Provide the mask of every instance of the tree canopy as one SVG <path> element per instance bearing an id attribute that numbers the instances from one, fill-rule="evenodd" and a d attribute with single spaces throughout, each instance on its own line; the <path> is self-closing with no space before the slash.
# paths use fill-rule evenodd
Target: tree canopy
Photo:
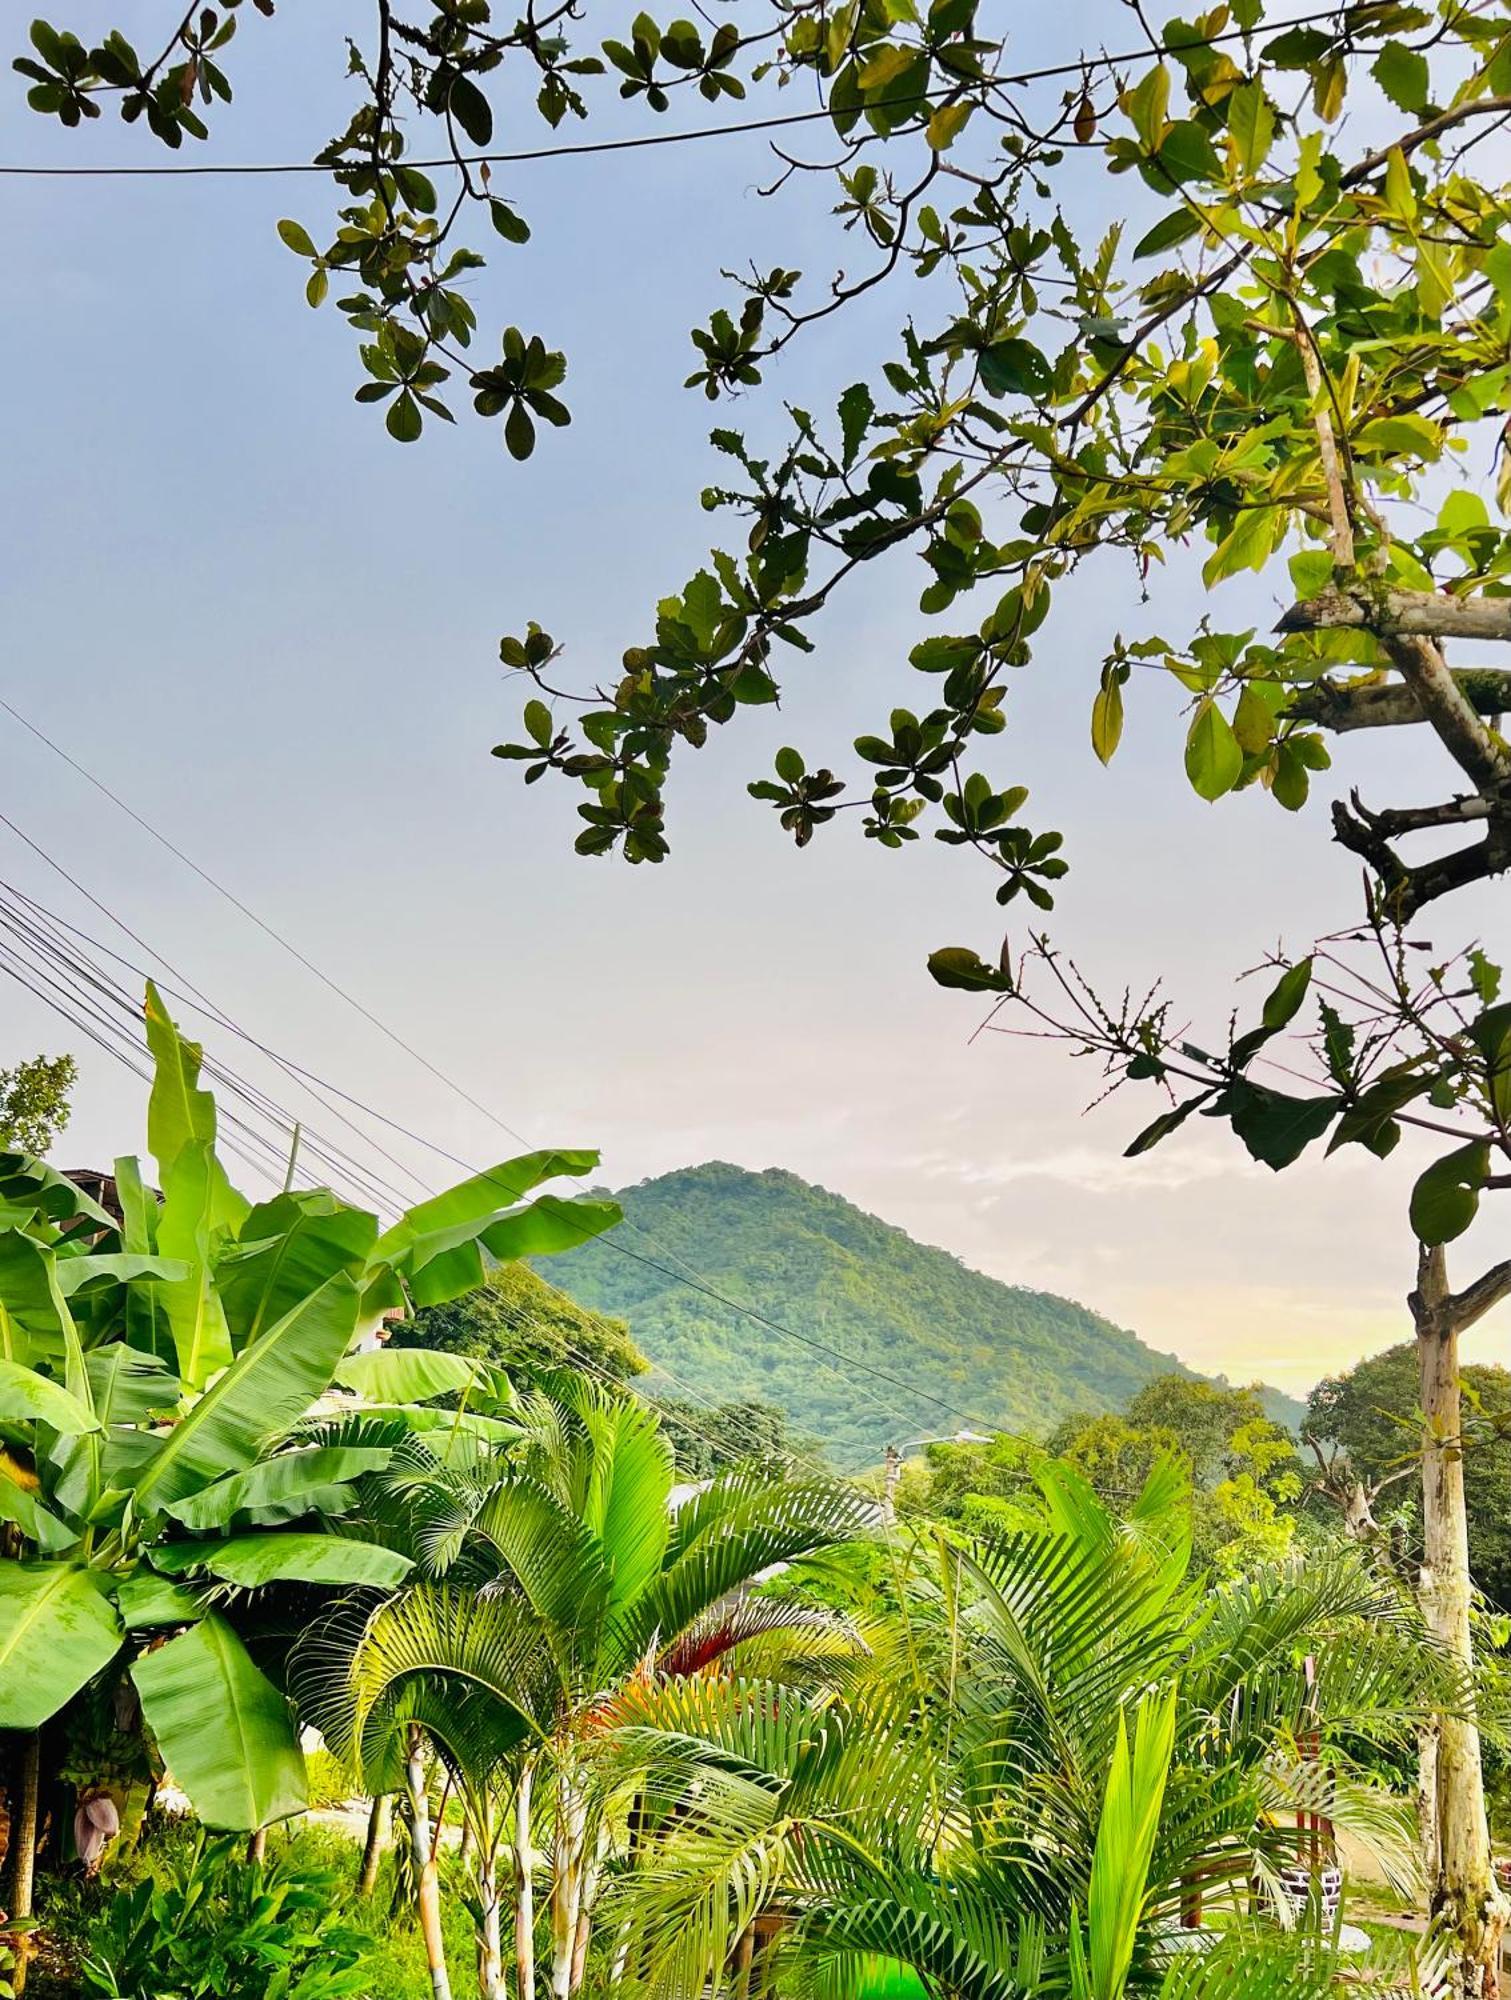
<path id="1" fill-rule="evenodd" d="M 41 1054 L 0 1071 L 0 1149 L 44 1156 L 68 1124 L 71 1093 L 77 1077 L 77 1064 L 71 1055 L 52 1057 Z"/>

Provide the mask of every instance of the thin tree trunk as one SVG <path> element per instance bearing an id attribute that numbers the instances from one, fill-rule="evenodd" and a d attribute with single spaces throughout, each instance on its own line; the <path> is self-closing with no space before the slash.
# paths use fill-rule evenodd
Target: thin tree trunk
<path id="1" fill-rule="evenodd" d="M 1457 1325 L 1441 1246 L 1420 1252 L 1417 1289 L 1410 1298 L 1418 1341 L 1424 1434 L 1422 1471 L 1424 1548 L 1423 1607 L 1430 1631 L 1461 1668 L 1472 1690 L 1471 1592 L 1464 1481 Z M 1439 1720 L 1436 1767 L 1439 1867 L 1430 1888 L 1432 1912 L 1444 1918 L 1457 1942 L 1458 1958 L 1452 1990 L 1464 2000 L 1494 2000 L 1499 1993 L 1499 1943 L 1508 1913 L 1494 1878 L 1485 1802 L 1479 1731 L 1472 1712 L 1467 1716 L 1443 1715 Z"/>
<path id="2" fill-rule="evenodd" d="M 570 2000 L 583 1876 L 583 1836 L 587 1805 L 570 1772 L 564 1771 L 559 1779 L 551 1902 L 553 1952 L 550 1985 L 552 2000 Z"/>
<path id="3" fill-rule="evenodd" d="M 582 1987 L 592 1930 L 592 1923 L 608 1842 L 608 1831 L 601 1828 L 593 1855 L 586 1865 L 582 1881 L 571 1968 L 571 1994 L 576 1995 Z"/>
<path id="4" fill-rule="evenodd" d="M 477 1879 L 481 1916 L 478 1933 L 478 1983 L 481 2000 L 505 2000 L 506 1992 L 503 1968 L 499 1890 L 495 1852 L 491 1846 L 478 1842 Z"/>
<path id="5" fill-rule="evenodd" d="M 355 1890 L 359 1897 L 369 1898 L 375 1891 L 384 1849 L 389 1836 L 392 1808 L 392 1796 L 385 1793 L 377 1796 L 371 1801 L 366 1839 Z"/>
<path id="6" fill-rule="evenodd" d="M 752 1967 L 754 1954 L 755 1934 L 753 1924 L 748 1924 L 739 1937 L 734 1957 L 734 1986 L 735 2000 L 750 2000 Z"/>
<path id="7" fill-rule="evenodd" d="M 411 1841 L 417 1884 L 417 1910 L 434 2000 L 452 2000 L 441 1927 L 437 1864 L 432 1849 L 430 1818 L 420 1730 L 411 1731 L 406 1766 L 406 1778 L 411 1810 Z"/>
<path id="8" fill-rule="evenodd" d="M 22 1748 L 18 1805 L 10 1833 L 13 1858 L 9 1916 L 14 1920 L 30 1918 L 33 1913 L 33 1889 L 40 1783 L 40 1731 L 34 1730 L 28 1733 Z M 25 1988 L 30 1945 L 29 1935 L 23 1933 L 16 1940 L 16 1963 L 11 1976 L 13 1991 L 19 1997 Z"/>
<path id="9" fill-rule="evenodd" d="M 1437 1790 L 1438 1720 L 1434 1718 L 1418 1726 L 1418 1771 L 1415 1798 L 1418 1826 L 1418 1848 L 1423 1879 L 1430 1896 L 1437 1882 L 1441 1864 Z"/>
<path id="10" fill-rule="evenodd" d="M 515 1908 L 515 1939 L 517 2000 L 534 2000 L 535 1987 L 534 1932 L 534 1860 L 532 1842 L 531 1809 L 533 1777 L 533 1763 L 526 1761 L 521 1771 L 516 1791 L 514 1822 Z"/>
<path id="11" fill-rule="evenodd" d="M 263 1827 L 255 1830 L 249 1837 L 246 1857 L 248 1864 L 259 1865 L 264 1862 L 266 1853 L 267 1829 Z"/>

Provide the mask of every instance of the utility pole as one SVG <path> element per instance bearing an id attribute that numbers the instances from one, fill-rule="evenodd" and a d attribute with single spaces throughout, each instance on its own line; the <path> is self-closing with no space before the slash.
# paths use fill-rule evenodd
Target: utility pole
<path id="1" fill-rule="evenodd" d="M 989 1443 L 992 1439 L 982 1434 L 963 1429 L 952 1435 L 909 1439 L 901 1444 L 887 1442 L 884 1451 L 883 1484 L 881 1511 L 883 1524 L 889 1527 L 895 1523 L 895 1501 L 906 1453 L 911 1450 L 943 1443 Z"/>

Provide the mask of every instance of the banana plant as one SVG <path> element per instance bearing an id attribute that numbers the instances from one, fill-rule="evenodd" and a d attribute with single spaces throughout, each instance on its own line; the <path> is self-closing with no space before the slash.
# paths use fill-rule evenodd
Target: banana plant
<path id="1" fill-rule="evenodd" d="M 306 1805 L 304 1770 L 290 1702 L 252 1657 L 228 1609 L 273 1586 L 393 1590 L 413 1568 L 404 1553 L 340 1529 L 362 1479 L 389 1464 L 395 1438 L 436 1425 L 469 1437 L 511 1430 L 496 1417 L 423 1406 L 437 1394 L 475 1387 L 472 1365 L 444 1357 L 355 1351 L 389 1311 L 461 1296 L 499 1262 L 576 1247 L 618 1220 L 612 1202 L 534 1194 L 544 1181 L 591 1170 L 592 1152 L 541 1152 L 508 1161 L 408 1210 L 389 1225 L 327 1190 L 290 1190 L 256 1203 L 235 1190 L 217 1154 L 214 1098 L 200 1083 L 202 1050 L 180 1034 L 149 984 L 144 1019 L 154 1067 L 146 1128 L 156 1190 L 134 1158 L 115 1162 L 116 1214 L 34 1158 L 0 1155 L 0 1729 L 35 1731 L 98 1675 L 128 1675 L 162 1757 L 206 1825 L 255 1830 Z M 382 1442 L 322 1443 L 307 1426 L 344 1392 L 360 1392 Z"/>

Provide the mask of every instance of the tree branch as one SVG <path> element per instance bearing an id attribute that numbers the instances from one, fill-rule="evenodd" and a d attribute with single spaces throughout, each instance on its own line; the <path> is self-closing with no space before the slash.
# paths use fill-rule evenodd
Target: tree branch
<path id="1" fill-rule="evenodd" d="M 1429 720 L 1409 685 L 1401 682 L 1375 682 L 1351 685 L 1322 680 L 1295 694 L 1284 712 L 1337 733 L 1369 728 L 1416 725 Z M 1471 706 L 1483 717 L 1511 713 L 1511 670 L 1474 668 L 1452 670 L 1452 677 Z"/>
<path id="2" fill-rule="evenodd" d="M 1312 597 L 1294 604 L 1277 623 L 1276 631 L 1284 634 L 1338 628 L 1366 628 L 1384 638 L 1387 634 L 1511 642 L 1511 598 L 1461 598 L 1430 592 L 1331 585 Z"/>
<path id="3" fill-rule="evenodd" d="M 1460 1332 L 1473 1325 L 1503 1299 L 1511 1295 L 1511 1260 L 1505 1260 L 1492 1267 L 1463 1291 L 1453 1295 L 1447 1303 L 1447 1309 L 1452 1315 Z"/>

